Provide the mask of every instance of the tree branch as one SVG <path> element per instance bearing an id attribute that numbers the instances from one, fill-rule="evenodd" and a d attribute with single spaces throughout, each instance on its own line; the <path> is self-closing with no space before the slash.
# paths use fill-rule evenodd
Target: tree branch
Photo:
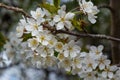
<path id="1" fill-rule="evenodd" d="M 78 34 L 66 31 L 60 30 L 56 31 L 58 33 L 63 33 L 75 36 L 83 38 L 88 37 L 88 38 L 92 38 L 105 39 L 113 41 L 120 42 L 120 39 L 118 38 L 113 37 L 99 34 Z"/>
<path id="2" fill-rule="evenodd" d="M 51 32 L 55 32 L 56 34 L 61 33 L 67 34 L 75 36 L 82 38 L 89 37 L 87 38 L 92 38 L 105 39 L 113 41 L 120 42 L 120 39 L 118 38 L 113 37 L 104 35 L 96 34 L 78 34 L 68 31 L 60 30 L 52 29 L 51 27 L 44 25 L 44 27 L 48 28 Z M 0 7 L 5 8 L 9 10 L 10 10 L 21 13 L 25 16 L 29 18 L 33 18 L 34 20 L 34 18 L 27 14 L 24 10 L 17 7 L 8 6 L 2 3 L 0 3 Z M 98 8 L 109 8 L 112 12 L 113 10 L 110 6 L 104 5 L 103 5 Z"/>
<path id="3" fill-rule="evenodd" d="M 26 17 L 35 19 L 32 17 L 28 14 L 22 9 L 17 7 L 9 6 L 2 3 L 0 3 L 0 7 L 10 10 L 14 11 L 18 13 L 21 13 Z"/>
<path id="4" fill-rule="evenodd" d="M 96 40 L 96 38 L 100 39 L 104 39 L 113 41 L 120 42 L 120 39 L 118 38 L 113 37 L 99 34 L 92 34 L 86 33 L 88 34 L 84 33 L 81 33 L 77 34 L 79 33 L 74 33 L 69 31 L 61 30 L 57 30 L 53 28 L 52 28 L 48 25 L 43 25 L 43 27 L 47 28 L 49 30 L 53 33 L 57 34 L 62 33 L 75 36 L 79 38 L 87 38 L 85 37 L 90 38 L 95 38 Z"/>

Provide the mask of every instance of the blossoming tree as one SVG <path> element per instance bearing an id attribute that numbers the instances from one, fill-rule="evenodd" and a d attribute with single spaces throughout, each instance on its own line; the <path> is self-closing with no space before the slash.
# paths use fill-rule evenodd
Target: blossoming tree
<path id="1" fill-rule="evenodd" d="M 10 33 L 8 40 L 5 44 L 3 49 L 0 55 L 0 65 L 1 69 L 9 67 L 11 67 L 11 65 L 14 65 L 19 62 L 19 67 L 20 65 L 23 69 L 29 67 L 38 69 L 45 68 L 53 68 L 61 70 L 62 69 L 68 74 L 74 75 L 78 75 L 80 80 L 119 80 L 120 78 L 120 68 L 116 65 L 112 65 L 110 60 L 108 59 L 106 55 L 103 54 L 103 49 L 104 49 L 103 45 L 95 46 L 90 46 L 88 51 L 82 51 L 81 47 L 78 45 L 79 41 L 78 38 L 83 37 L 106 39 L 118 42 L 120 42 L 120 39 L 108 36 L 102 35 L 97 35 L 86 33 L 80 33 L 81 30 L 85 31 L 84 30 L 83 28 L 86 21 L 83 17 L 81 20 L 80 16 L 87 17 L 88 21 L 92 24 L 96 23 L 97 14 L 101 11 L 90 1 L 82 0 L 78 0 L 79 7 L 73 10 L 67 12 L 66 10 L 67 6 L 65 5 L 61 5 L 60 7 L 60 0 L 54 0 L 52 4 L 46 3 L 40 4 L 40 8 L 39 6 L 35 11 L 31 10 L 29 15 L 23 11 L 24 10 L 18 8 L 12 7 L 2 4 L 0 4 L 1 7 L 19 12 L 23 14 L 23 18 L 18 22 L 18 26 L 16 28 L 16 32 L 14 32 Z M 9 70 L 12 70 L 16 72 L 8 72 L 6 71 L 7 74 L 3 74 L 0 79 L 3 80 L 27 80 L 30 78 L 22 78 L 20 70 L 17 68 L 13 68 Z M 31 76 L 26 71 L 26 76 L 29 77 Z M 38 76 L 35 78 L 41 79 L 42 78 Z M 10 75 L 13 75 L 14 78 L 11 78 Z M 35 73 L 31 73 L 31 75 L 36 75 L 35 74 Z M 49 77 L 50 80 L 53 80 L 53 78 Z M 55 78 L 55 74 L 51 76 Z M 55 80 L 60 80 L 56 78 Z M 29 69 L 28 72 L 30 72 Z"/>

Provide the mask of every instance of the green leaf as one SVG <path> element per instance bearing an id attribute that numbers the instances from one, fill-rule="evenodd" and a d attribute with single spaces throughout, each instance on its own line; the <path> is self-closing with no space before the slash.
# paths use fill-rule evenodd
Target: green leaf
<path id="1" fill-rule="evenodd" d="M 57 57 L 59 53 L 60 52 L 55 51 L 54 53 L 54 57 L 55 55 Z"/>
<path id="2" fill-rule="evenodd" d="M 43 3 L 41 4 L 40 5 L 40 6 L 46 9 L 51 13 L 57 13 L 57 9 L 58 10 L 54 5 L 51 5 L 47 3 Z"/>
<path id="3" fill-rule="evenodd" d="M 0 31 L 0 52 L 6 42 L 6 39 Z"/>
<path id="4" fill-rule="evenodd" d="M 82 31 L 81 24 L 79 20 L 73 19 L 72 22 L 73 25 L 77 30 Z"/>
<path id="5" fill-rule="evenodd" d="M 60 0 L 53 0 L 53 2 L 54 6 L 58 8 L 60 5 Z"/>
<path id="6" fill-rule="evenodd" d="M 23 40 L 23 42 L 27 41 L 29 38 L 33 38 L 32 37 L 31 33 L 27 34 L 25 34 L 22 36 Z"/>

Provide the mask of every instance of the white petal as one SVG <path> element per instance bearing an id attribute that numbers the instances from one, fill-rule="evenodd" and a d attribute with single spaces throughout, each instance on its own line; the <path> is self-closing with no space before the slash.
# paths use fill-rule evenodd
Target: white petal
<path id="1" fill-rule="evenodd" d="M 36 30 L 35 30 L 33 31 L 32 32 L 32 36 L 35 36 L 39 34 L 40 33 Z"/>
<path id="2" fill-rule="evenodd" d="M 58 13 L 62 19 L 63 17 L 64 19 L 66 12 L 62 10 L 58 10 Z"/>
<path id="3" fill-rule="evenodd" d="M 104 64 L 100 64 L 99 66 L 100 70 L 102 70 L 106 67 L 105 66 Z"/>
<path id="4" fill-rule="evenodd" d="M 93 66 L 92 64 L 93 69 L 97 69 L 96 68 L 98 64 L 94 62 Z"/>
<path id="5" fill-rule="evenodd" d="M 73 58 L 77 56 L 78 55 L 74 52 L 71 52 L 70 55 L 71 58 Z"/>
<path id="6" fill-rule="evenodd" d="M 35 12 L 36 11 L 32 11 L 30 12 L 32 16 L 32 17 L 36 19 L 36 16 L 34 15 L 36 15 Z"/>
<path id="7" fill-rule="evenodd" d="M 106 60 L 104 61 L 105 65 L 109 65 L 111 63 L 110 60 Z"/>
<path id="8" fill-rule="evenodd" d="M 96 19 L 97 17 L 96 16 L 88 14 L 88 19 L 92 24 L 96 23 L 95 17 Z"/>
<path id="9" fill-rule="evenodd" d="M 102 75 L 105 79 L 107 76 L 107 72 L 102 72 Z"/>
<path id="10" fill-rule="evenodd" d="M 38 26 L 39 25 L 44 22 L 45 22 L 45 19 L 43 18 L 38 18 L 37 21 Z"/>
<path id="11" fill-rule="evenodd" d="M 74 18 L 75 14 L 73 13 L 68 12 L 65 17 L 66 20 L 70 20 Z"/>
<path id="12" fill-rule="evenodd" d="M 40 17 L 44 17 L 45 13 L 44 10 L 43 12 L 41 8 L 37 8 L 36 11 L 36 12 L 40 13 Z"/>
<path id="13" fill-rule="evenodd" d="M 21 37 L 22 36 L 24 31 L 24 27 L 20 26 L 19 25 L 16 29 L 17 33 L 17 37 Z"/>
<path id="14" fill-rule="evenodd" d="M 78 63 L 77 68 L 81 68 L 82 66 L 83 65 L 79 64 Z"/>
<path id="15" fill-rule="evenodd" d="M 26 25 L 25 28 L 27 31 L 32 31 L 33 30 L 31 26 L 30 25 Z"/>
<path id="16" fill-rule="evenodd" d="M 110 67 L 110 71 L 115 71 L 119 68 L 115 65 L 114 65 Z"/>
<path id="17" fill-rule="evenodd" d="M 61 19 L 59 15 L 56 15 L 53 20 L 55 22 L 59 22 Z"/>
<path id="18" fill-rule="evenodd" d="M 55 25 L 55 21 L 50 21 L 49 24 L 50 26 L 54 26 Z"/>
<path id="19" fill-rule="evenodd" d="M 68 29 L 72 29 L 72 25 L 70 21 L 65 21 L 64 24 Z"/>
<path id="20" fill-rule="evenodd" d="M 46 57 L 48 55 L 46 53 L 42 52 L 41 51 L 41 55 L 42 57 Z"/>
<path id="21" fill-rule="evenodd" d="M 57 30 L 63 29 L 64 27 L 64 23 L 63 22 L 59 22 L 56 27 Z"/>
<path id="22" fill-rule="evenodd" d="M 113 72 L 108 72 L 108 76 L 109 78 L 113 78 Z"/>
<path id="23" fill-rule="evenodd" d="M 94 52 L 98 49 L 94 46 L 91 46 L 90 49 L 93 53 Z"/>
<path id="24" fill-rule="evenodd" d="M 64 56 L 67 57 L 69 56 L 69 52 L 68 51 L 64 51 Z"/>
<path id="25" fill-rule="evenodd" d="M 103 45 L 99 45 L 98 47 L 98 51 L 101 52 L 103 49 L 104 48 Z"/>
<path id="26" fill-rule="evenodd" d="M 61 10 L 65 11 L 66 9 L 66 5 L 62 5 L 61 8 Z"/>
<path id="27" fill-rule="evenodd" d="M 44 41 L 43 40 L 42 45 L 48 45 L 48 41 Z"/>
<path id="28" fill-rule="evenodd" d="M 67 71 L 70 71 L 71 69 L 72 68 L 68 67 L 64 69 Z"/>
<path id="29" fill-rule="evenodd" d="M 43 30 L 43 26 L 39 26 L 38 29 L 38 31 L 42 32 Z"/>
<path id="30" fill-rule="evenodd" d="M 88 72 L 91 72 L 92 70 L 91 66 L 90 68 L 89 66 L 87 69 Z"/>

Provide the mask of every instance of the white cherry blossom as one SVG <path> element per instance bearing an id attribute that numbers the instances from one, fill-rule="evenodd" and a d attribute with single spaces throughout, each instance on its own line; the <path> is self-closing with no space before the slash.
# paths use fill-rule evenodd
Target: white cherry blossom
<path id="1" fill-rule="evenodd" d="M 62 52 L 64 47 L 63 43 L 61 42 L 57 42 L 55 46 L 55 50 L 59 52 Z"/>
<path id="2" fill-rule="evenodd" d="M 72 67 L 75 68 L 82 68 L 83 58 L 82 59 L 79 55 L 75 57 L 74 56 L 72 63 Z"/>
<path id="3" fill-rule="evenodd" d="M 114 71 L 117 69 L 112 68 L 115 66 L 107 66 L 102 73 L 102 77 L 104 78 L 108 78 L 109 79 L 113 78 L 114 74 Z"/>
<path id="4" fill-rule="evenodd" d="M 71 69 L 71 60 L 68 58 L 64 58 L 63 60 L 59 62 L 58 66 L 60 67 L 58 68 L 63 68 L 67 71 L 70 71 Z"/>
<path id="5" fill-rule="evenodd" d="M 37 8 L 36 11 L 31 11 L 31 14 L 33 18 L 37 19 L 41 18 L 39 19 L 43 19 L 44 15 L 45 17 L 45 13 L 41 8 Z"/>
<path id="6" fill-rule="evenodd" d="M 100 70 L 106 69 L 105 68 L 105 67 L 110 65 L 110 60 L 107 59 L 107 56 L 103 55 L 105 56 L 102 55 L 96 62 L 97 62 Z"/>
<path id="7" fill-rule="evenodd" d="M 31 38 L 33 39 L 29 39 L 28 42 L 28 46 L 31 47 L 32 50 L 34 50 L 38 47 L 39 43 L 37 39 L 35 38 Z"/>
<path id="8" fill-rule="evenodd" d="M 75 14 L 70 12 L 66 13 L 63 9 L 59 9 L 61 10 L 58 10 L 58 15 L 55 15 L 54 19 L 53 20 L 55 23 L 56 21 L 56 29 L 58 30 L 66 28 L 65 27 L 71 30 L 73 26 L 72 25 L 70 21 L 70 20 L 74 18 Z"/>
<path id="9" fill-rule="evenodd" d="M 87 72 L 79 75 L 81 76 L 80 77 L 85 79 L 83 80 L 97 80 L 95 74 L 96 76 L 96 72 Z"/>
<path id="10" fill-rule="evenodd" d="M 48 45 L 51 49 L 52 48 L 56 45 L 57 41 L 53 36 L 52 39 L 48 40 Z"/>
<path id="11" fill-rule="evenodd" d="M 36 50 L 38 53 L 39 54 L 43 57 L 46 57 L 48 55 L 53 56 L 54 54 L 54 53 L 53 49 L 50 48 L 46 46 L 39 46 Z"/>
<path id="12" fill-rule="evenodd" d="M 97 59 L 101 57 L 103 53 L 102 54 L 103 46 L 101 45 L 97 46 L 99 47 L 91 46 L 90 49 L 90 54 L 93 58 Z"/>
<path id="13" fill-rule="evenodd" d="M 90 72 L 94 70 L 95 68 L 96 70 L 96 68 L 98 64 L 99 63 L 95 63 L 97 62 L 93 59 L 95 58 L 92 58 L 89 54 L 87 55 L 86 56 L 83 62 L 84 62 L 85 66 L 83 66 L 83 68 L 86 72 Z"/>
<path id="14" fill-rule="evenodd" d="M 47 33 L 43 32 L 41 32 L 36 36 L 38 41 L 43 45 L 48 45 L 50 40 L 52 39 L 52 36 Z"/>
<path id="15" fill-rule="evenodd" d="M 86 0 L 77 0 L 79 1 L 80 9 L 81 10 L 86 14 L 88 15 L 88 19 L 91 23 L 95 24 L 93 23 L 96 23 L 96 20 L 97 16 L 95 16 L 99 11 L 96 6 L 95 7 L 91 1 L 86 2 Z"/>
<path id="16" fill-rule="evenodd" d="M 34 36 L 38 35 L 38 33 L 43 31 L 43 27 L 44 26 L 40 25 L 40 23 L 32 19 L 28 19 L 28 24 L 29 25 L 25 26 L 25 29 L 29 32 L 31 32 L 32 36 Z"/>
<path id="17" fill-rule="evenodd" d="M 57 57 L 61 62 L 64 58 L 65 58 L 64 53 L 59 53 Z"/>
<path id="18" fill-rule="evenodd" d="M 79 46 L 75 45 L 75 43 L 72 39 L 68 44 L 65 44 L 64 49 L 64 55 L 65 57 L 69 57 L 70 56 L 72 58 L 76 57 L 79 52 L 80 54 L 80 50 L 81 50 Z"/>
<path id="19" fill-rule="evenodd" d="M 49 55 L 45 57 L 43 62 L 44 66 L 44 67 L 48 67 L 55 66 L 57 61 L 57 58 L 54 56 L 49 56 Z"/>

